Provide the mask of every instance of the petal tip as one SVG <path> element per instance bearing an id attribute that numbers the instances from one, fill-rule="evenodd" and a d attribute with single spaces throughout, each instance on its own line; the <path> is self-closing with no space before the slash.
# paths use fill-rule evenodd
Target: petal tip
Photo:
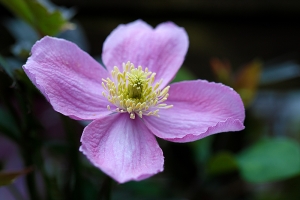
<path id="1" fill-rule="evenodd" d="M 162 169 L 160 169 L 155 172 L 142 174 L 140 175 L 135 177 L 122 179 L 122 178 L 113 177 L 114 180 L 121 184 L 131 181 L 141 181 L 153 176 L 163 171 L 163 166 Z"/>
<path id="2" fill-rule="evenodd" d="M 140 181 L 163 171 L 164 159 L 162 150 L 159 147 L 155 138 L 147 128 L 142 124 L 140 120 L 135 120 L 133 121 L 126 116 L 119 114 L 121 115 L 110 115 L 103 118 L 97 119 L 92 122 L 85 128 L 81 137 L 81 145 L 79 149 L 87 158 L 91 164 L 98 168 L 119 183 L 124 183 L 130 181 Z"/>
<path id="3" fill-rule="evenodd" d="M 212 135 L 224 132 L 234 132 L 243 130 L 245 127 L 242 121 L 238 119 L 228 118 L 228 119 L 222 122 L 218 122 L 216 125 L 208 127 L 207 130 L 196 135 L 197 134 L 188 134 L 181 137 L 171 138 L 163 138 L 169 141 L 182 143 L 183 142 L 190 142 L 198 140 L 206 137 Z"/>

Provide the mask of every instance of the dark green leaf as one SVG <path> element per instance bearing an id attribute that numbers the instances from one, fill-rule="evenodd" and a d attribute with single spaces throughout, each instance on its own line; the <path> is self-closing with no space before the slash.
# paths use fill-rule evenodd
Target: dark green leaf
<path id="1" fill-rule="evenodd" d="M 54 9 L 52 6 L 50 9 L 48 5 L 48 7 L 40 1 L 34 0 L 0 0 L 1 2 L 17 16 L 24 20 L 29 24 L 41 34 L 41 36 L 46 35 L 54 35 L 58 33 L 63 30 L 67 29 L 71 26 L 67 22 L 67 20 L 62 12 L 58 9 Z"/>
<path id="2" fill-rule="evenodd" d="M 3 57 L 0 55 L 0 67 L 5 71 L 7 75 L 13 79 L 14 79 L 13 75 L 13 71 L 12 69 Z"/>
<path id="3" fill-rule="evenodd" d="M 26 1 L 27 0 L 0 0 L 0 2 L 13 12 L 14 14 L 30 24 L 31 24 L 34 19 L 34 16 Z"/>
<path id="4" fill-rule="evenodd" d="M 193 80 L 197 79 L 195 75 L 189 70 L 187 68 L 181 67 L 175 77 L 173 81 L 171 82 L 177 82 L 187 80 Z"/>
<path id="5" fill-rule="evenodd" d="M 14 37 L 16 42 L 12 47 L 12 52 L 15 56 L 19 58 L 26 59 L 29 55 L 30 50 L 35 42 L 39 39 L 39 35 L 38 34 L 33 27 L 26 23 L 22 20 L 18 19 L 9 19 L 5 21 L 5 25 L 6 27 Z"/>
<path id="6" fill-rule="evenodd" d="M 235 158 L 231 153 L 227 152 L 221 152 L 217 154 L 210 159 L 207 166 L 208 172 L 210 174 L 211 174 L 215 175 L 229 172 L 237 169 L 237 163 Z"/>
<path id="7" fill-rule="evenodd" d="M 195 155 L 196 163 L 199 165 L 206 163 L 209 157 L 210 157 L 211 151 L 211 145 L 213 141 L 214 136 L 210 136 L 194 142 L 190 143 L 188 143 L 191 147 L 192 148 Z"/>
<path id="8" fill-rule="evenodd" d="M 264 182 L 275 181 L 285 179 L 296 175 L 300 173 L 300 145 L 295 141 L 290 139 L 284 138 L 280 138 L 276 139 L 266 139 L 261 141 L 257 143 L 240 153 L 237 157 L 238 164 L 241 172 L 242 177 L 246 180 L 250 182 Z"/>
<path id="9" fill-rule="evenodd" d="M 22 66 L 25 63 L 23 63 L 17 59 L 13 58 L 5 58 L 0 55 L 0 70 L 3 69 L 6 73 L 12 80 L 16 81 L 16 79 L 19 79 L 18 72 L 18 71 L 22 71 L 23 73 Z"/>
<path id="10" fill-rule="evenodd" d="M 67 22 L 60 11 L 56 10 L 51 11 L 49 10 L 43 5 L 39 2 L 38 1 L 26 0 L 26 1 L 32 12 L 34 16 L 33 24 L 32 25 L 43 35 L 54 35 L 66 28 L 67 24 Z"/>

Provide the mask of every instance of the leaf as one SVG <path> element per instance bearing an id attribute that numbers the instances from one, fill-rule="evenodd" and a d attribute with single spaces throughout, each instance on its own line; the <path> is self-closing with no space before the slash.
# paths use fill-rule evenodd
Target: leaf
<path id="1" fill-rule="evenodd" d="M 295 141 L 291 139 L 285 138 L 279 138 L 275 139 L 266 139 L 261 141 L 257 143 L 245 150 L 240 153 L 237 157 L 238 165 L 240 169 L 242 177 L 247 181 L 252 182 L 267 182 L 280 180 L 284 179 L 300 174 L 300 145 Z"/>
<path id="2" fill-rule="evenodd" d="M 207 169 L 209 174 L 217 175 L 220 174 L 225 173 L 238 169 L 237 163 L 235 158 L 231 153 L 227 152 L 220 152 L 211 158 L 208 162 Z"/>
<path id="3" fill-rule="evenodd" d="M 28 168 L 20 171 L 8 172 L 0 172 L 0 187 L 3 186 L 8 185 L 14 182 L 17 177 L 18 179 L 18 177 L 26 174 L 32 171 L 32 168 Z"/>
<path id="4" fill-rule="evenodd" d="M 52 7 L 47 7 L 45 3 L 44 4 L 40 1 L 34 0 L 0 0 L 0 1 L 17 16 L 25 21 L 29 24 L 41 34 L 41 36 L 48 35 L 54 35 L 63 30 L 67 29 L 71 27 L 69 23 L 67 23 L 67 19 L 61 11 Z"/>
<path id="5" fill-rule="evenodd" d="M 10 78 L 14 79 L 13 72 L 12 68 L 11 68 L 4 58 L 4 56 L 3 58 L 0 54 L 0 66 Z"/>
<path id="6" fill-rule="evenodd" d="M 252 89 L 256 88 L 259 81 L 261 72 L 262 62 L 258 60 L 254 60 L 243 67 L 239 73 L 237 74 L 236 81 L 236 87 L 238 88 L 240 87 Z"/>
<path id="7" fill-rule="evenodd" d="M 215 75 L 218 81 L 219 81 L 227 85 L 232 85 L 231 76 L 231 65 L 229 61 L 227 60 L 225 60 L 223 61 L 217 58 L 212 58 L 210 61 L 211 69 L 212 67 L 213 72 Z"/>
<path id="8" fill-rule="evenodd" d="M 54 35 L 66 28 L 67 24 L 67 22 L 60 11 L 56 10 L 52 11 L 52 12 L 39 2 L 38 1 L 26 0 L 26 1 L 34 15 L 33 26 L 37 28 L 42 34 L 43 35 Z"/>
<path id="9" fill-rule="evenodd" d="M 197 79 L 196 77 L 191 71 L 184 67 L 181 67 L 177 73 L 175 77 L 172 82 L 177 82 L 187 80 L 193 80 Z"/>
<path id="10" fill-rule="evenodd" d="M 211 137 L 206 137 L 200 140 L 189 143 L 188 143 L 191 147 L 195 156 L 195 160 L 198 165 L 202 165 L 202 164 L 206 163 L 209 158 L 211 154 L 211 147 L 213 140 L 214 136 L 209 136 Z"/>
<path id="11" fill-rule="evenodd" d="M 239 73 L 237 74 L 236 79 L 234 85 L 234 87 L 239 94 L 240 94 L 243 101 L 246 106 L 250 104 L 254 98 L 255 96 L 258 85 L 260 78 L 262 65 L 261 61 L 257 60 L 255 60 L 243 67 Z"/>
<path id="12" fill-rule="evenodd" d="M 17 71 L 23 71 L 22 69 L 22 65 L 23 63 L 17 59 L 13 58 L 5 58 L 0 55 L 0 69 L 1 71 L 1 67 L 5 72 L 12 80 L 16 82 L 16 79 L 18 79 Z"/>
<path id="13" fill-rule="evenodd" d="M 27 0 L 0 0 L 0 2 L 13 12 L 15 15 L 27 22 L 31 24 L 32 21 L 34 20 L 34 16 L 27 4 L 26 1 Z"/>
<path id="14" fill-rule="evenodd" d="M 27 59 L 29 55 L 31 49 L 33 45 L 39 38 L 39 36 L 36 30 L 31 26 L 27 23 L 26 24 L 23 20 L 17 19 L 8 19 L 4 21 L 5 27 L 6 27 L 14 38 L 16 42 L 15 43 L 12 47 L 12 53 L 17 57 L 23 59 Z"/>

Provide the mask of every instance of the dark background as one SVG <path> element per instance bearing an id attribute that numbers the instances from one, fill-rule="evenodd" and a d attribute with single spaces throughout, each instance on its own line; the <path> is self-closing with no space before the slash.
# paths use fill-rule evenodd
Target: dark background
<path id="1" fill-rule="evenodd" d="M 52 0 L 54 4 L 76 9 L 76 14 L 73 19 L 82 26 L 87 37 L 90 48 L 90 53 L 94 56 L 100 56 L 103 42 L 109 33 L 120 23 L 127 23 L 140 18 L 155 27 L 158 24 L 165 21 L 172 21 L 185 28 L 189 36 L 190 42 L 189 50 L 184 65 L 197 74 L 199 78 L 212 80 L 209 68 L 209 58 L 214 57 L 225 58 L 229 59 L 234 67 L 237 67 L 256 58 L 258 58 L 265 62 L 275 59 L 287 59 L 291 58 L 299 60 L 300 34 L 299 18 L 300 8 L 300 1 L 287 1 L 229 0 L 225 1 L 221 0 L 174 0 L 162 1 L 158 0 L 146 1 L 130 1 L 112 0 L 108 1 L 100 0 Z M 13 39 L 1 24 L 0 40 L 1 46 L 0 53 L 7 53 L 8 46 L 13 43 Z M 10 13 L 2 7 L 0 7 L 0 14 L 1 18 L 10 16 Z"/>

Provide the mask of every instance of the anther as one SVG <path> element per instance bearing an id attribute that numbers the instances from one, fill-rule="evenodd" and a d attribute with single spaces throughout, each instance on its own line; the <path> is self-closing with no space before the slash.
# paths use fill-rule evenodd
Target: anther
<path id="1" fill-rule="evenodd" d="M 131 119 L 135 119 L 135 114 L 133 113 L 131 113 L 130 116 Z"/>

